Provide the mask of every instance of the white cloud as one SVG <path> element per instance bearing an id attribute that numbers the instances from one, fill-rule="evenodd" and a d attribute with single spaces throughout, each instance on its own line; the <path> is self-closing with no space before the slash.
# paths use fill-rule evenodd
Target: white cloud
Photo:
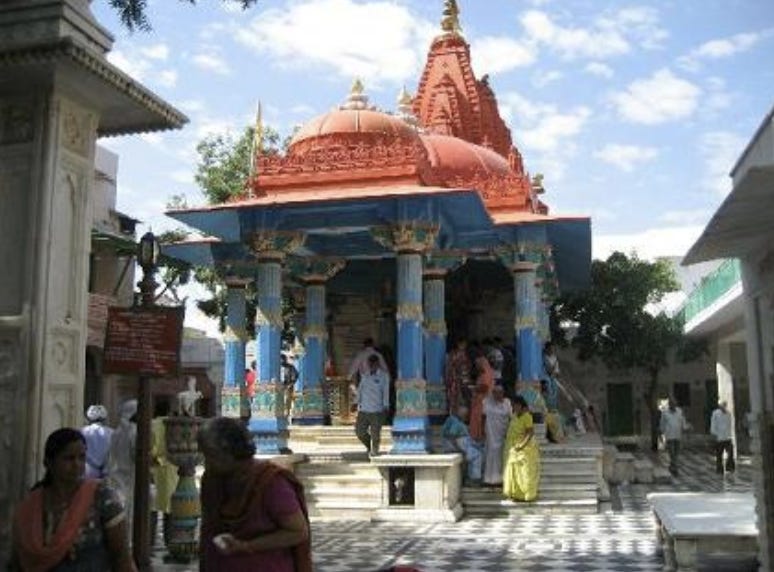
<path id="1" fill-rule="evenodd" d="M 662 69 L 655 72 L 651 77 L 634 81 L 627 86 L 626 90 L 612 95 L 611 100 L 622 118 L 630 122 L 652 125 L 663 123 L 688 117 L 696 110 L 701 89 L 693 83 L 675 76 L 669 69 Z"/>
<path id="2" fill-rule="evenodd" d="M 176 70 L 170 69 L 159 71 L 157 82 L 161 85 L 169 88 L 174 87 L 177 83 L 178 75 Z"/>
<path id="3" fill-rule="evenodd" d="M 578 134 L 592 113 L 588 108 L 581 106 L 569 111 L 545 115 L 533 127 L 521 131 L 521 140 L 525 146 L 541 151 L 553 151 L 562 143 Z"/>
<path id="4" fill-rule="evenodd" d="M 584 67 L 584 71 L 589 74 L 599 76 L 597 77 L 609 78 L 613 77 L 614 73 L 613 69 L 606 64 L 599 62 L 591 62 Z"/>
<path id="5" fill-rule="evenodd" d="M 141 81 L 150 68 L 150 64 L 146 58 L 140 57 L 135 55 L 131 55 L 121 50 L 114 50 L 108 53 L 107 59 L 114 65 L 135 79 Z"/>
<path id="6" fill-rule="evenodd" d="M 110 62 L 138 81 L 148 81 L 152 86 L 159 86 L 169 88 L 174 87 L 177 82 L 177 73 L 174 69 L 161 67 L 168 56 L 169 50 L 166 44 L 156 44 L 149 46 L 138 46 L 125 43 L 126 49 L 117 49 L 109 52 L 107 57 Z"/>
<path id="7" fill-rule="evenodd" d="M 202 111 L 206 108 L 206 104 L 203 100 L 192 99 L 188 100 L 183 100 L 178 103 L 179 107 L 185 112 L 190 114 L 194 113 L 198 113 Z"/>
<path id="8" fill-rule="evenodd" d="M 478 75 L 502 73 L 520 67 L 526 67 L 532 65 L 537 58 L 534 49 L 528 44 L 509 37 L 497 37 L 491 36 L 480 38 L 472 43 L 471 50 L 474 68 Z"/>
<path id="9" fill-rule="evenodd" d="M 634 251 L 642 258 L 651 260 L 663 256 L 683 256 L 699 237 L 704 228 L 703 224 L 695 225 L 666 226 L 648 229 L 639 232 L 623 234 L 594 234 L 592 240 L 592 256 L 597 259 L 605 259 L 613 252 L 617 250 L 628 254 Z"/>
<path id="10" fill-rule="evenodd" d="M 523 151 L 534 151 L 526 157 L 529 171 L 550 173 L 552 181 L 556 182 L 563 178 L 571 158 L 576 152 L 575 138 L 580 133 L 591 116 L 590 108 L 582 106 L 561 110 L 554 104 L 530 100 L 516 92 L 507 92 L 498 98 L 502 117 L 513 126 L 514 142 Z"/>
<path id="11" fill-rule="evenodd" d="M 541 72 L 536 72 L 532 77 L 531 81 L 534 86 L 538 88 L 542 88 L 550 84 L 560 80 L 563 76 L 563 73 L 557 70 L 551 70 L 553 71 Z"/>
<path id="12" fill-rule="evenodd" d="M 679 225 L 706 224 L 713 212 L 708 208 L 698 208 L 696 209 L 670 210 L 663 213 L 659 216 L 659 220 L 669 225 L 681 224 Z"/>
<path id="13" fill-rule="evenodd" d="M 316 112 L 315 108 L 310 105 L 306 104 L 298 104 L 291 107 L 289 111 L 293 114 L 305 116 L 310 116 Z"/>
<path id="14" fill-rule="evenodd" d="M 603 29 L 591 29 L 568 27 L 564 27 L 554 22 L 547 13 L 536 10 L 530 10 L 521 16 L 521 22 L 531 40 L 543 44 L 547 47 L 558 52 L 563 57 L 567 59 L 574 59 L 586 57 L 593 58 L 602 58 L 621 55 L 630 52 L 629 43 L 619 31 L 613 28 Z"/>
<path id="15" fill-rule="evenodd" d="M 194 184 L 194 177 L 192 171 L 183 169 L 177 170 L 169 173 L 169 178 L 176 182 L 186 184 Z"/>
<path id="16" fill-rule="evenodd" d="M 227 62 L 221 57 L 213 53 L 199 53 L 192 57 L 193 63 L 198 67 L 204 70 L 213 72 L 222 75 L 227 75 L 231 73 L 231 70 Z"/>
<path id="17" fill-rule="evenodd" d="M 731 57 L 735 55 L 746 51 L 752 48 L 764 38 L 772 32 L 769 31 L 765 32 L 740 33 L 729 37 L 711 40 L 704 43 L 692 50 L 686 55 L 681 57 L 678 61 L 681 66 L 691 71 L 698 71 L 701 67 L 702 61 L 709 60 L 714 60 Z"/>
<path id="18" fill-rule="evenodd" d="M 142 55 L 149 59 L 156 60 L 167 60 L 169 53 L 169 49 L 167 45 L 162 43 L 163 44 L 156 44 L 143 47 L 140 51 Z"/>
<path id="19" fill-rule="evenodd" d="M 643 6 L 630 6 L 608 15 L 603 16 L 597 20 L 600 28 L 617 30 L 621 33 L 629 37 L 636 43 L 646 49 L 660 49 L 668 36 L 668 32 L 660 26 L 659 14 L 654 8 Z"/>
<path id="20" fill-rule="evenodd" d="M 530 10 L 521 15 L 521 24 L 525 32 L 527 45 L 541 45 L 568 60 L 587 58 L 596 59 L 605 59 L 630 53 L 634 44 L 649 49 L 660 47 L 667 35 L 666 31 L 660 27 L 658 14 L 654 9 L 645 7 L 634 7 L 606 13 L 599 16 L 586 27 L 563 25 L 546 12 L 539 10 Z"/>
<path id="21" fill-rule="evenodd" d="M 609 164 L 613 165 L 626 172 L 631 172 L 638 166 L 654 159 L 658 154 L 658 150 L 653 147 L 615 144 L 609 144 L 593 153 L 595 157 Z"/>
<path id="22" fill-rule="evenodd" d="M 725 197 L 732 188 L 732 184 L 729 173 L 735 163 L 745 147 L 747 140 L 736 133 L 721 131 L 705 133 L 701 138 L 699 144 L 699 151 L 704 163 L 704 174 L 702 180 L 702 187 L 720 197 Z"/>
<path id="23" fill-rule="evenodd" d="M 240 26 L 235 32 L 236 39 L 247 47 L 269 53 L 281 67 L 300 67 L 325 66 L 333 69 L 338 74 L 346 78 L 361 77 L 368 81 L 386 80 L 393 82 L 402 82 L 415 75 L 423 62 L 430 39 L 437 31 L 437 25 L 422 19 L 402 5 L 382 0 L 362 3 L 351 0 L 307 0 L 291 4 L 287 9 L 267 9 L 246 26 Z"/>

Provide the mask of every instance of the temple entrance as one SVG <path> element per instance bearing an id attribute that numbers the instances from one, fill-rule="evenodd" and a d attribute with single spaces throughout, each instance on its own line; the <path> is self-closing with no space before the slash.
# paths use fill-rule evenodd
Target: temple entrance
<path id="1" fill-rule="evenodd" d="M 470 341 L 480 341 L 486 338 L 501 337 L 507 345 L 512 344 L 514 302 L 513 279 L 510 273 L 503 265 L 496 261 L 471 259 L 458 269 L 450 274 L 446 282 L 446 311 L 449 340 L 464 338 Z"/>

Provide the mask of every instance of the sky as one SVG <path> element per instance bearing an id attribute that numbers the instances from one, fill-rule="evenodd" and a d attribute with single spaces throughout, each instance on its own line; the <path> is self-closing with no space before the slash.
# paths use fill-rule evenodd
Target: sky
<path id="1" fill-rule="evenodd" d="M 551 214 L 591 215 L 593 255 L 600 258 L 617 249 L 647 257 L 684 255 L 730 190 L 729 172 L 774 102 L 774 0 L 458 0 L 463 34 L 470 44 L 475 76 L 488 74 L 503 116 L 531 174 L 542 173 Z M 157 232 L 177 225 L 162 214 L 171 195 L 184 195 L 191 207 L 205 202 L 193 179 L 197 162 L 196 144 L 209 134 L 236 134 L 253 122 L 258 102 L 262 103 L 264 122 L 284 133 L 343 103 L 354 77 L 362 78 L 371 102 L 386 111 L 394 110 L 402 86 L 414 93 L 432 38 L 439 33 L 443 0 L 262 0 L 244 12 L 235 3 L 200 0 L 196 6 L 172 0 L 149 0 L 148 15 L 154 29 L 130 33 L 121 27 L 107 0 L 95 0 L 91 5 L 96 17 L 117 38 L 108 59 L 188 115 L 192 121 L 180 131 L 105 139 L 99 142 L 119 154 L 118 209 L 140 219 Z"/>

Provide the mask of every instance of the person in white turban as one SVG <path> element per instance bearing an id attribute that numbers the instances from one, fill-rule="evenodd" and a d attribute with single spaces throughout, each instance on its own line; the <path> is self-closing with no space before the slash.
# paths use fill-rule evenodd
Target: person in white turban
<path id="1" fill-rule="evenodd" d="M 137 434 L 136 422 L 137 404 L 137 399 L 131 399 L 124 402 L 120 409 L 120 421 L 111 438 L 108 466 L 108 476 L 118 488 L 125 500 L 127 519 L 127 529 L 132 531 L 132 524 L 135 475 L 135 457 Z"/>
<path id="2" fill-rule="evenodd" d="M 87 478 L 104 478 L 107 474 L 107 463 L 113 429 L 105 424 L 108 416 L 107 409 L 101 404 L 90 405 L 86 412 L 86 417 L 89 422 L 81 431 L 86 441 L 86 470 L 85 474 Z"/>

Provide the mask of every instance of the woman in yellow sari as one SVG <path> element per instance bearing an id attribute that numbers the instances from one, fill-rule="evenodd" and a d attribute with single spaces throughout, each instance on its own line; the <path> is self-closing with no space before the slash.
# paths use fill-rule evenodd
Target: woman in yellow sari
<path id="1" fill-rule="evenodd" d="M 539 449 L 533 433 L 533 421 L 526 402 L 522 396 L 518 395 L 513 399 L 513 407 L 514 413 L 509 425 L 504 448 L 504 467 L 503 492 L 505 496 L 515 501 L 533 501 L 537 498 L 540 475 L 540 458 Z"/>

